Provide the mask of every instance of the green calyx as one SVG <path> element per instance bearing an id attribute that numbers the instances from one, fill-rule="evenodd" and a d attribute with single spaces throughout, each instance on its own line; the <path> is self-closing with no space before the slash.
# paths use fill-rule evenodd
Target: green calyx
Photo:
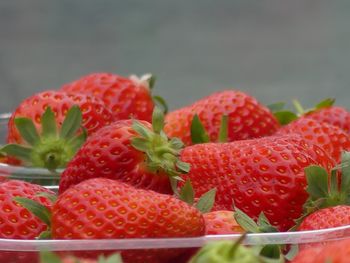
<path id="1" fill-rule="evenodd" d="M 47 108 L 41 118 L 41 126 L 42 130 L 40 134 L 37 130 L 32 120 L 28 118 L 16 118 L 14 121 L 16 127 L 20 134 L 27 144 L 28 145 L 8 144 L 2 147 L 0 151 L 8 156 L 14 157 L 23 161 L 25 165 L 35 167 L 42 167 L 53 171 L 59 168 L 64 168 L 85 141 L 87 136 L 85 129 L 83 127 L 82 132 L 78 133 L 79 129 L 81 129 L 82 121 L 82 114 L 78 106 L 73 106 L 68 112 L 60 130 L 58 129 L 54 114 L 50 107 Z"/>
<path id="2" fill-rule="evenodd" d="M 171 180 L 181 180 L 180 174 L 188 173 L 190 169 L 190 164 L 180 161 L 179 157 L 184 145 L 180 139 L 174 138 L 169 139 L 163 131 L 164 123 L 164 113 L 157 107 L 154 108 L 152 119 L 152 129 L 148 128 L 140 122 L 136 120 L 133 121 L 132 127 L 138 135 L 131 140 L 131 143 L 134 148 L 146 154 L 146 158 L 145 162 L 148 170 L 155 174 L 160 173 L 165 173 L 169 176 Z"/>
<path id="3" fill-rule="evenodd" d="M 340 164 L 332 169 L 330 174 L 322 167 L 314 165 L 305 168 L 305 172 L 308 186 L 306 190 L 310 196 L 304 205 L 304 215 L 296 221 L 296 228 L 301 223 L 304 218 L 313 212 L 319 209 L 329 207 L 340 205 L 350 205 L 350 152 L 342 152 L 342 160 Z"/>
<path id="4" fill-rule="evenodd" d="M 199 250 L 194 257 L 192 257 L 189 263 L 249 263 L 279 263 L 284 262 L 283 257 L 277 258 L 271 258 L 260 255 L 261 248 L 260 246 L 252 247 L 246 247 L 241 244 L 246 235 L 244 235 L 235 242 L 231 241 L 220 241 L 209 243 Z"/>
<path id="5" fill-rule="evenodd" d="M 306 109 L 304 109 L 300 102 L 297 100 L 293 100 L 292 103 L 296 111 L 297 112 L 294 112 L 290 110 L 285 109 L 285 107 L 286 103 L 282 102 L 280 102 L 268 105 L 268 107 L 273 114 L 281 125 L 285 125 L 297 119 L 301 116 L 309 114 L 320 109 L 330 107 L 335 103 L 335 99 L 329 98 L 323 100 L 317 104 L 312 108 Z"/>
<path id="6" fill-rule="evenodd" d="M 237 223 L 248 233 L 267 233 L 278 232 L 277 228 L 271 225 L 271 224 L 263 212 L 261 212 L 256 222 L 245 213 L 241 210 L 234 206 L 234 217 Z M 286 254 L 282 253 L 287 250 L 286 245 L 271 244 L 267 244 L 269 245 L 262 246 L 260 252 L 259 250 L 259 255 L 270 259 L 277 260 L 281 260 L 281 258 L 286 258 L 284 259 L 290 260 L 295 257 L 298 252 L 298 246 L 294 245 L 288 248 L 288 252 Z"/>
<path id="7" fill-rule="evenodd" d="M 215 201 L 216 192 L 216 188 L 214 188 L 208 191 L 201 196 L 195 204 L 195 198 L 194 200 L 195 195 L 194 190 L 193 188 L 190 180 L 187 180 L 184 185 L 181 189 L 179 193 L 176 190 L 175 193 L 179 198 L 181 200 L 189 204 L 189 205 L 193 205 L 196 208 L 202 213 L 207 213 L 211 211 L 214 205 Z"/>
<path id="8" fill-rule="evenodd" d="M 193 144 L 209 143 L 210 139 L 208 134 L 205 128 L 198 115 L 196 114 L 195 114 L 192 120 L 190 131 L 191 133 L 191 139 Z M 218 138 L 217 141 L 222 143 L 228 141 L 228 117 L 227 115 L 223 115 L 221 121 Z"/>
<path id="9" fill-rule="evenodd" d="M 66 262 L 59 257 L 59 256 L 52 252 L 47 251 L 43 251 L 41 252 L 40 253 L 40 263 L 63 263 Z M 123 262 L 121 257 L 119 253 L 116 253 L 106 257 L 102 255 L 98 257 L 97 263 L 121 263 Z M 80 263 L 85 261 L 78 258 L 76 258 L 72 256 L 68 258 L 72 260 L 69 262 Z"/>
<path id="10" fill-rule="evenodd" d="M 47 229 L 41 233 L 39 237 L 36 238 L 39 239 L 51 239 L 51 218 L 52 214 L 51 210 L 38 202 L 28 198 L 20 197 L 14 197 L 13 200 L 25 208 L 34 215 L 38 218 L 45 224 L 47 225 Z M 38 193 L 37 196 L 41 196 L 46 198 L 51 201 L 49 202 L 55 203 L 57 199 L 57 196 L 42 192 L 43 193 Z"/>
<path id="11" fill-rule="evenodd" d="M 234 207 L 234 217 L 236 221 L 243 229 L 249 233 L 263 233 L 278 232 L 277 228 L 273 227 L 263 212 L 261 212 L 258 218 L 257 222 L 256 222 L 245 213 L 241 210 L 236 207 Z"/>

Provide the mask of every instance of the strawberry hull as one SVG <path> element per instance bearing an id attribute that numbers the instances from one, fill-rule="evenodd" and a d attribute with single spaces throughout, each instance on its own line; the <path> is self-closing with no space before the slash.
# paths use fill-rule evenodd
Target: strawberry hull
<path id="1" fill-rule="evenodd" d="M 44 186 L 57 192 L 60 175 L 61 170 L 59 170 L 55 173 L 50 172 L 46 169 L 42 168 L 34 168 L 19 166 L 11 162 L 6 164 L 5 160 L 1 160 L 0 156 L 0 182 L 7 181 L 5 180 L 11 179 L 22 180 Z M 0 115 L 0 145 L 1 145 L 6 143 L 7 125 L 9 119 L 12 114 L 6 113 Z"/>

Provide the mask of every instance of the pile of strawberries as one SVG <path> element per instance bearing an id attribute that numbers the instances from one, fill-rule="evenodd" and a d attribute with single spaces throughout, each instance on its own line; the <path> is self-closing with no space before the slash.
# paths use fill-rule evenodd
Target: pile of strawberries
<path id="1" fill-rule="evenodd" d="M 46 90 L 25 99 L 13 112 L 8 124 L 7 144 L 0 148 L 0 160 L 11 165 L 45 168 L 52 172 L 65 169 L 61 174 L 58 195 L 41 186 L 22 181 L 6 180 L 0 183 L 0 239 L 106 239 L 192 237 L 221 234 L 321 229 L 350 224 L 350 143 L 350 113 L 345 108 L 333 105 L 334 101 L 328 99 L 305 111 L 298 102 L 294 102 L 297 112 L 287 111 L 280 102 L 266 107 L 251 96 L 239 90 L 226 90 L 217 92 L 186 107 L 169 112 L 163 99 L 150 93 L 156 81 L 152 75 L 124 77 L 107 73 L 95 73 L 83 77 L 56 90 Z M 124 262 L 216 262 L 210 249 L 206 248 L 205 252 L 193 256 L 197 249 L 128 250 L 120 252 Z M 32 253 L 0 252 L 0 262 L 38 262 L 38 254 Z M 95 251 L 82 251 L 74 255 L 94 261 L 99 253 Z M 277 246 L 278 253 L 283 256 L 291 249 L 286 246 Z M 311 249 L 304 245 L 301 250 Z M 59 253 L 64 261 L 66 255 Z"/>

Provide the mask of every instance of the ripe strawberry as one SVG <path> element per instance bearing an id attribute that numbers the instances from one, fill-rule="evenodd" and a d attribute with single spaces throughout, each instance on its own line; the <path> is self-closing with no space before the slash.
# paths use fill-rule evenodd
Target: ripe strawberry
<path id="1" fill-rule="evenodd" d="M 34 239 L 39 236 L 42 231 L 46 230 L 47 226 L 25 208 L 12 199 L 16 197 L 25 197 L 34 200 L 47 207 L 51 207 L 51 202 L 46 197 L 38 196 L 36 194 L 43 192 L 53 194 L 52 192 L 43 187 L 25 182 L 14 180 L 10 180 L 0 184 L 0 238 L 5 239 L 24 239 L 22 240 Z M 19 263 L 23 262 L 30 263 L 37 263 L 37 254 L 32 252 L 20 252 L 0 251 L 0 262 L 6 262 L 10 263 L 12 262 Z"/>
<path id="2" fill-rule="evenodd" d="M 81 125 L 86 129 L 87 133 L 91 134 L 106 125 L 110 124 L 113 120 L 111 113 L 103 106 L 102 102 L 94 98 L 83 95 L 73 95 L 62 92 L 52 91 L 44 91 L 30 97 L 23 101 L 13 113 L 8 124 L 8 138 L 7 140 L 10 145 L 4 147 L 0 150 L 6 153 L 10 156 L 18 157 L 33 166 L 40 167 L 45 167 L 51 169 L 62 168 L 72 157 L 85 139 L 84 133 L 78 137 L 77 133 Z"/>
<path id="3" fill-rule="evenodd" d="M 347 109 L 338 106 L 334 106 L 335 100 L 328 98 L 318 103 L 315 107 L 308 109 L 304 109 L 300 102 L 296 100 L 292 100 L 297 113 L 288 110 L 284 110 L 285 103 L 277 103 L 268 106 L 278 120 L 280 124 L 284 125 L 289 123 L 294 120 L 298 119 L 300 117 L 305 118 L 305 117 L 313 119 L 320 122 L 325 122 L 343 129 L 344 130 L 349 133 L 350 131 L 350 113 Z"/>
<path id="4" fill-rule="evenodd" d="M 304 218 L 298 229 L 299 231 L 314 230 L 329 228 L 346 225 L 350 225 L 350 206 L 346 205 L 337 205 L 339 206 L 324 208 L 316 211 Z"/>
<path id="5" fill-rule="evenodd" d="M 350 133 L 346 132 L 340 128 L 324 122 L 320 122 L 309 118 L 302 117 L 279 129 L 276 134 L 280 135 L 287 134 L 291 134 L 296 133 L 301 135 L 306 141 L 319 146 L 325 150 L 338 164 L 341 158 L 341 152 L 345 150 L 350 150 Z"/>
<path id="6" fill-rule="evenodd" d="M 56 121 L 58 126 L 62 125 L 65 117 L 70 108 L 74 105 L 78 105 L 82 113 L 82 124 L 86 129 L 89 134 L 90 134 L 114 121 L 110 111 L 106 109 L 101 100 L 86 95 L 76 94 L 70 94 L 65 92 L 53 91 L 43 91 L 25 99 L 12 114 L 8 124 L 8 143 L 16 143 L 21 144 L 25 142 L 24 138 L 20 134 L 15 124 L 15 118 L 24 117 L 31 119 L 39 132 L 42 130 L 41 119 L 43 114 L 49 106 L 55 114 Z"/>
<path id="7" fill-rule="evenodd" d="M 338 169 L 342 169 L 339 173 L 336 169 L 333 169 L 330 176 L 328 175 L 327 171 L 320 167 L 316 166 L 310 166 L 305 169 L 308 185 L 307 190 L 310 196 L 304 206 L 304 214 L 297 222 L 299 225 L 297 230 L 315 230 L 341 226 L 350 224 L 350 201 L 348 197 L 350 193 L 350 153 L 344 152 L 342 156 L 342 162 Z"/>
<path id="8" fill-rule="evenodd" d="M 23 181 L 11 180 L 0 184 L 0 203 L 1 207 L 0 212 L 0 238 L 23 239 L 33 239 L 39 235 L 42 231 L 46 229 L 46 225 L 44 224 L 34 216 L 25 208 L 17 204 L 13 199 L 15 197 L 25 197 L 36 201 L 45 206 L 50 207 L 51 203 L 46 197 L 36 196 L 36 194 L 43 192 L 53 194 L 54 193 L 41 186 L 28 183 Z"/>
<path id="9" fill-rule="evenodd" d="M 325 246 L 320 247 L 314 247 L 307 249 L 301 251 L 290 263 L 323 263 L 327 262 L 338 263 L 348 263 L 350 255 L 350 239 L 346 239 L 341 241 L 333 242 Z"/>
<path id="10" fill-rule="evenodd" d="M 109 73 L 92 73 L 65 85 L 60 89 L 67 92 L 87 94 L 88 95 L 97 97 L 103 100 L 106 106 L 113 114 L 116 120 L 129 119 L 130 117 L 142 120 L 150 121 L 154 105 L 150 91 L 154 83 L 154 79 L 150 75 L 146 75 L 140 79 L 135 76 L 132 76 L 128 78 Z"/>
<path id="11" fill-rule="evenodd" d="M 298 136 L 283 136 L 279 137 L 271 137 L 227 143 L 213 143 L 199 144 L 187 147 L 181 152 L 181 160 L 191 165 L 190 173 L 182 176 L 184 180 L 190 179 L 197 197 L 211 189 L 217 188 L 216 202 L 213 210 L 231 210 L 234 204 L 255 220 L 262 211 L 273 225 L 282 230 L 286 230 L 294 225 L 294 220 L 301 215 L 302 207 L 308 196 L 305 190 L 306 186 L 306 180 L 304 172 L 304 168 L 312 164 L 320 165 L 329 170 L 334 166 L 334 161 L 318 146 L 308 144 Z"/>
<path id="12" fill-rule="evenodd" d="M 220 211 L 214 211 L 207 213 L 203 214 L 204 220 L 205 220 L 206 230 L 206 234 L 209 235 L 234 234 L 237 233 L 243 233 L 244 231 L 240 225 L 238 224 L 234 218 L 234 211 L 222 210 Z"/>
<path id="13" fill-rule="evenodd" d="M 270 111 L 266 107 L 261 104 L 254 98 L 240 91 L 228 90 L 215 93 L 198 101 L 191 105 L 169 113 L 166 117 L 166 125 L 164 129 L 169 137 L 178 137 L 187 145 L 192 144 L 191 137 L 191 123 L 196 113 L 208 133 L 210 141 L 217 141 L 219 132 L 221 119 L 223 115 L 228 115 L 228 141 L 232 141 L 267 136 L 272 134 L 278 129 L 279 125 L 277 121 Z"/>
<path id="14" fill-rule="evenodd" d="M 350 133 L 350 112 L 344 108 L 343 107 L 335 106 L 331 106 L 314 111 L 308 114 L 306 114 L 306 117 L 314 119 L 321 122 L 326 122 L 335 126 L 337 126 L 341 128 L 347 132 L 348 133 Z"/>
<path id="15" fill-rule="evenodd" d="M 157 108 L 155 108 L 152 127 L 148 122 L 142 121 L 134 121 L 130 120 L 118 121 L 107 127 L 103 128 L 88 138 L 86 142 L 81 148 L 62 174 L 59 187 L 59 193 L 64 192 L 67 188 L 84 180 L 97 177 L 102 177 L 124 181 L 138 188 L 150 189 L 156 191 L 164 193 L 172 193 L 171 182 L 174 179 L 180 174 L 189 170 L 188 165 L 178 160 L 179 153 L 183 146 L 182 142 L 175 138 L 169 140 L 162 131 L 164 118 L 162 112 Z"/>
<path id="16" fill-rule="evenodd" d="M 58 199 L 52 208 L 51 234 L 53 239 L 107 239 L 140 238 L 192 237 L 204 235 L 205 231 L 204 220 L 199 210 L 172 196 L 147 190 L 137 189 L 127 184 L 117 181 L 104 178 L 93 178 L 71 187 L 58 197 Z M 124 262 L 162 262 L 169 257 L 176 256 L 179 252 L 168 250 L 152 251 L 121 251 Z"/>

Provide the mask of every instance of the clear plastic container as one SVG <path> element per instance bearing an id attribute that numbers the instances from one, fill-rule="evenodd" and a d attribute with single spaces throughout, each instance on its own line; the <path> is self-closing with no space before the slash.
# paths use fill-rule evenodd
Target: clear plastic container
<path id="1" fill-rule="evenodd" d="M 135 255 L 141 254 L 142 255 L 153 253 L 167 253 L 170 251 L 180 254 L 177 258 L 163 262 L 176 263 L 186 262 L 182 256 L 194 253 L 196 249 L 202 247 L 205 243 L 223 240 L 235 240 L 241 236 L 237 234 L 229 235 L 215 235 L 192 238 L 174 238 L 152 239 L 122 239 L 88 240 L 24 240 L 0 239 L 0 262 L 15 263 L 38 263 L 38 256 L 40 251 L 54 251 L 63 255 L 75 255 L 84 257 L 91 256 L 96 256 L 102 253 L 108 254 L 117 252 L 126 253 L 131 253 Z M 313 231 L 274 233 L 254 234 L 247 234 L 244 244 L 251 245 L 274 244 L 306 244 L 323 243 L 350 238 L 350 226 L 344 226 L 340 227 Z"/>
<path id="2" fill-rule="evenodd" d="M 238 234 L 230 235 L 215 235 L 191 238 L 135 239 L 116 239 L 94 240 L 26 240 L 0 239 L 0 262 L 27 263 L 34 263 L 38 262 L 38 252 L 43 251 L 57 251 L 61 253 L 78 254 L 89 252 L 94 253 L 112 252 L 129 250 L 138 251 L 160 251 L 179 250 L 184 251 L 188 250 L 193 251 L 193 248 L 198 248 L 209 242 L 221 240 L 234 240 L 241 236 Z M 244 243 L 248 245 L 277 244 L 302 244 L 323 243 L 350 238 L 350 225 L 341 227 L 312 231 L 273 233 L 251 234 L 247 235 Z M 59 175 L 54 175 L 44 169 L 18 167 L 5 164 L 0 164 L 0 177 L 30 181 L 31 182 L 40 184 L 52 189 L 57 189 L 57 185 L 59 180 Z M 0 114 L 0 144 L 5 143 L 7 123 L 10 114 Z M 183 262 L 180 260 L 172 262 Z"/>
<path id="3" fill-rule="evenodd" d="M 9 165 L 4 163 L 0 163 L 0 179 L 13 179 L 22 180 L 41 185 L 45 186 L 53 190 L 57 190 L 57 186 L 59 182 L 59 174 L 63 171 L 59 171 L 56 173 L 52 173 L 46 169 L 36 168 L 32 168 L 17 166 Z M 6 144 L 7 129 L 7 125 L 10 114 L 8 113 L 0 114 L 0 145 Z"/>

